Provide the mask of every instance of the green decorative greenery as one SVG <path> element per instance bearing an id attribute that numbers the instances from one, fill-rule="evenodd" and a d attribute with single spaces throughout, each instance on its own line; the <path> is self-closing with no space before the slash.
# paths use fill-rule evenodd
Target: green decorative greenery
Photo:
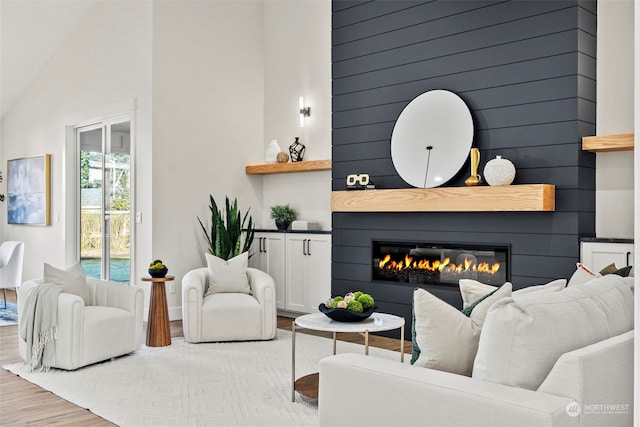
<path id="1" fill-rule="evenodd" d="M 368 310 L 374 306 L 375 302 L 371 296 L 360 291 L 351 293 L 351 291 L 344 296 L 337 296 L 330 298 L 325 302 L 325 306 L 331 308 L 343 308 L 357 313 L 361 313 Z"/>
<path id="2" fill-rule="evenodd" d="M 225 211 L 224 213 L 219 210 L 213 196 L 210 195 L 211 226 L 207 228 L 198 216 L 198 220 L 204 233 L 205 239 L 208 245 L 208 249 L 211 254 L 222 259 L 227 260 L 249 250 L 253 241 L 255 230 L 254 224 L 252 218 L 249 214 L 249 210 L 242 216 L 237 206 L 237 198 L 231 204 L 227 195 L 225 199 Z"/>
<path id="3" fill-rule="evenodd" d="M 149 269 L 154 270 L 159 270 L 167 268 L 166 265 L 164 265 L 163 261 L 159 259 L 152 261 L 149 266 Z"/>
<path id="4" fill-rule="evenodd" d="M 363 306 L 359 301 L 355 300 L 351 300 L 347 305 L 347 310 L 349 310 L 358 313 L 362 313 L 363 311 Z"/>
<path id="5" fill-rule="evenodd" d="M 361 303 L 364 310 L 368 310 L 370 308 L 374 306 L 374 299 L 368 294 L 361 294 L 356 300 Z"/>
<path id="6" fill-rule="evenodd" d="M 296 212 L 288 205 L 277 205 L 271 207 L 271 218 L 275 219 L 279 219 L 290 222 L 294 221 L 296 218 Z"/>

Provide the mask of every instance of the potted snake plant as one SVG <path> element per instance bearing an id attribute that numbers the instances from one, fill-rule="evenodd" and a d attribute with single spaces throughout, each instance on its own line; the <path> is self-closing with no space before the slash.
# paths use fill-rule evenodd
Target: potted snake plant
<path id="1" fill-rule="evenodd" d="M 236 198 L 231 204 L 228 195 L 225 199 L 225 212 L 220 211 L 212 195 L 210 195 L 210 205 L 211 219 L 210 226 L 206 227 L 202 221 L 198 216 L 198 220 L 203 231 L 205 239 L 207 243 L 209 252 L 213 255 L 222 259 L 227 260 L 232 258 L 244 252 L 248 252 L 253 241 L 255 230 L 254 224 L 252 218 L 249 214 L 249 209 L 243 216 L 238 208 Z"/>

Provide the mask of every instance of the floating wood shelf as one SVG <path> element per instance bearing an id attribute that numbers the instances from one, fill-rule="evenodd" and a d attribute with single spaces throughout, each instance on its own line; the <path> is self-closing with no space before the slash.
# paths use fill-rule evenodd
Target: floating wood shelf
<path id="1" fill-rule="evenodd" d="M 408 189 L 366 190 L 336 191 L 332 192 L 331 205 L 333 212 L 468 212 L 491 211 L 555 211 L 555 186 L 550 184 L 528 184 L 526 185 L 492 186 L 460 187 L 445 187 L 421 189 L 416 188 Z"/>
<path id="2" fill-rule="evenodd" d="M 265 164 L 247 165 L 245 169 L 245 174 L 271 174 L 282 173 L 305 172 L 316 171 L 331 170 L 331 160 L 311 160 L 307 161 L 282 163 Z"/>
<path id="3" fill-rule="evenodd" d="M 598 152 L 627 151 L 634 149 L 634 133 L 630 133 L 626 134 L 619 134 L 598 136 L 582 137 L 582 149 L 587 151 Z"/>

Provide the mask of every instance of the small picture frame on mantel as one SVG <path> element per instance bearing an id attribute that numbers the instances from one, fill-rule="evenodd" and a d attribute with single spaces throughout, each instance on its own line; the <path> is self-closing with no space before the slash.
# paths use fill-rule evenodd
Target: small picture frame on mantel
<path id="1" fill-rule="evenodd" d="M 50 203 L 51 199 L 50 176 L 50 154 L 43 154 L 37 156 L 13 159 L 7 161 L 7 218 L 8 224 L 13 224 L 46 226 L 50 225 Z"/>

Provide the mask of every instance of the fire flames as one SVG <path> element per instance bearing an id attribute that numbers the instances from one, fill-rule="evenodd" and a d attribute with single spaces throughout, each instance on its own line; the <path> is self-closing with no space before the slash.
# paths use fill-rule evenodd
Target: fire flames
<path id="1" fill-rule="evenodd" d="M 396 261 L 392 259 L 390 254 L 386 254 L 379 262 L 379 268 L 382 270 L 395 270 L 414 269 L 432 271 L 436 271 L 448 273 L 461 273 L 470 271 L 491 274 L 496 274 L 500 268 L 500 263 L 496 263 L 490 264 L 486 262 L 481 262 L 477 264 L 469 258 L 465 258 L 464 261 L 458 264 L 451 262 L 451 259 L 448 257 L 443 260 L 435 260 L 431 261 L 427 259 L 422 259 L 416 260 L 407 254 L 403 260 Z"/>

